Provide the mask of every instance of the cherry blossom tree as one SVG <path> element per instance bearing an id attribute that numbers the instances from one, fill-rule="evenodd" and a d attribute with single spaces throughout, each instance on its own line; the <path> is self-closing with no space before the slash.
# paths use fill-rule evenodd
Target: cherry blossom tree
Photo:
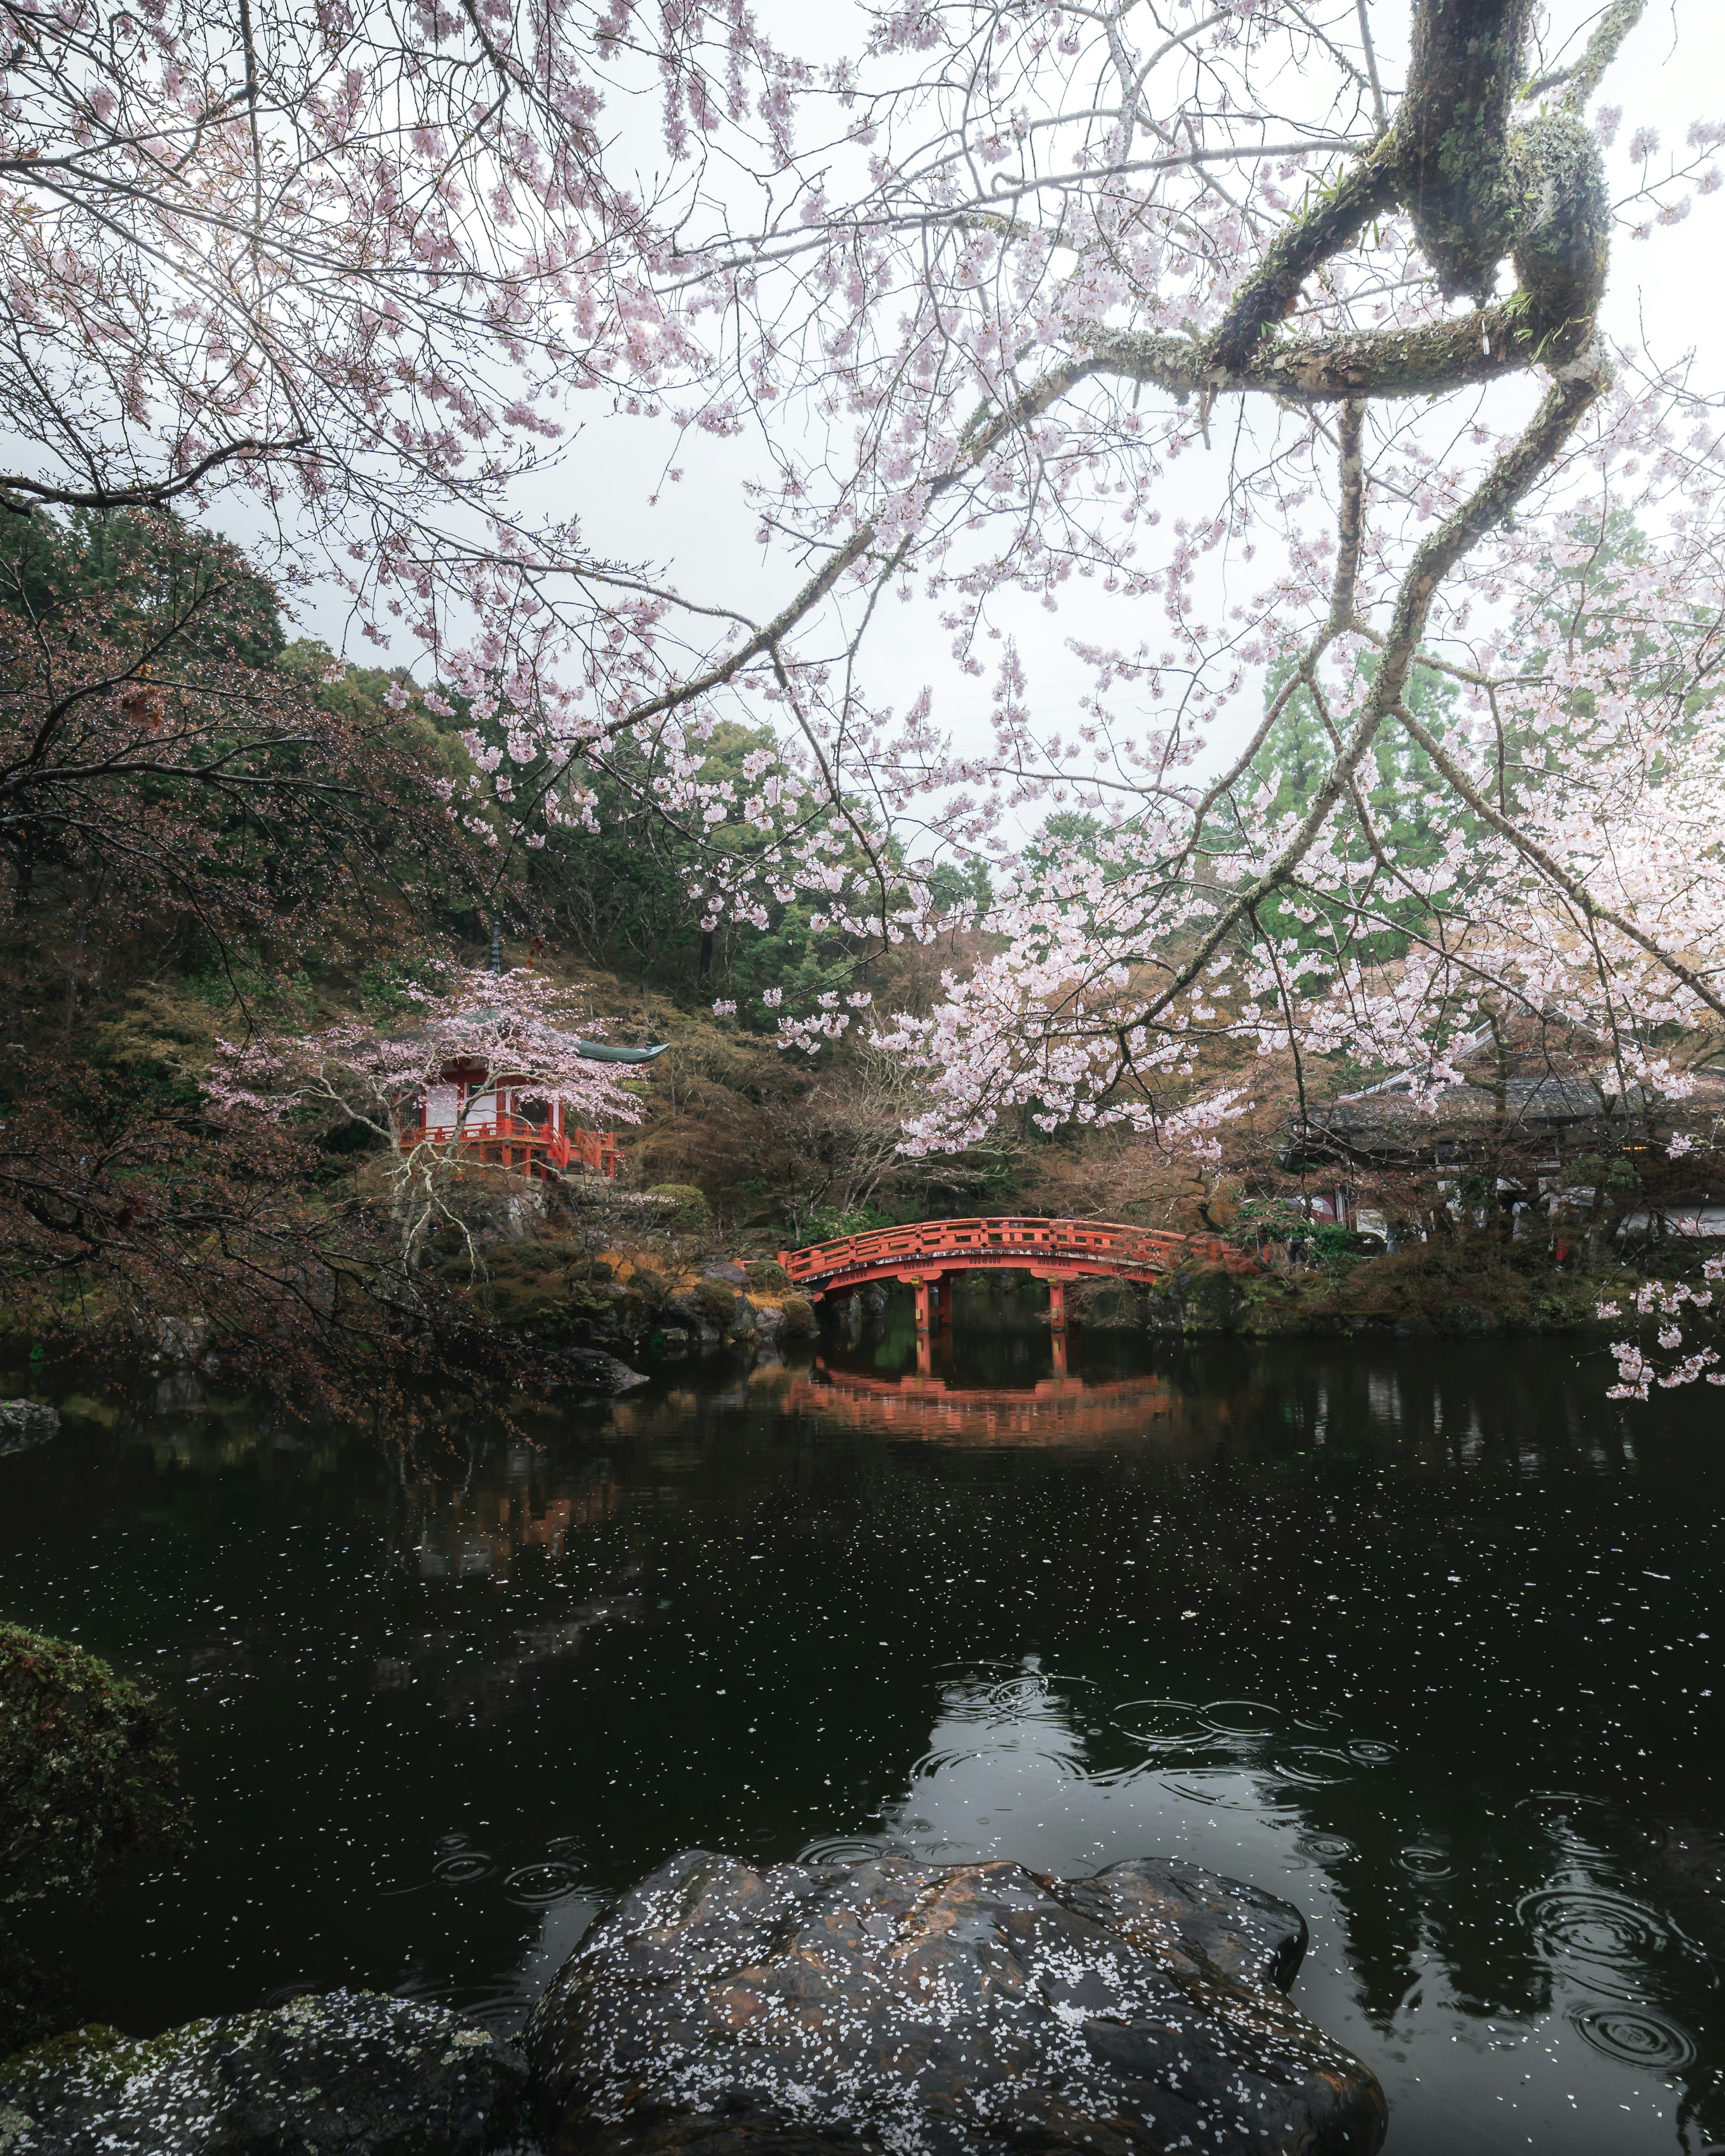
<path id="1" fill-rule="evenodd" d="M 829 893 L 834 922 L 890 939 L 923 928 L 915 879 L 895 882 L 888 834 L 928 855 L 978 850 L 1000 867 L 995 959 L 953 983 L 944 1008 L 884 1034 L 923 1062 L 937 1103 L 911 1129 L 916 1148 L 971 1143 L 1007 1110 L 1203 1132 L 1250 1084 L 1202 1085 L 1220 1051 L 1335 1055 L 1440 1086 L 1451 1049 L 1500 1010 L 1591 1032 L 1624 1087 L 1683 1088 L 1661 1037 L 1725 1014 L 1707 950 L 1722 927 L 1710 694 L 1718 573 L 1718 429 L 1687 387 L 1607 350 L 1598 326 L 1614 214 L 1603 153 L 1618 116 L 1594 107 L 1638 6 L 1609 7 L 1559 54 L 1527 0 L 1405 8 L 910 9 L 885 16 L 845 95 L 868 171 L 846 198 L 828 182 L 786 218 L 691 261 L 690 290 L 721 275 L 760 408 L 814 398 L 825 423 L 819 459 L 784 455 L 762 529 L 799 542 L 814 572 L 784 606 L 673 695 L 709 701 L 757 680 L 850 819 L 779 873 Z M 956 663 L 971 671 L 999 644 L 993 742 L 983 748 L 942 737 L 926 704 L 895 725 L 860 685 L 870 627 L 913 577 L 944 610 Z M 1040 725 L 1003 602 L 1091 578 L 1141 640 L 1089 648 L 1096 686 L 1070 727 Z M 1645 130 L 1632 145 L 1631 223 L 1676 216 L 1718 181 L 1707 125 L 1658 181 Z M 1388 735 L 1413 747 L 1404 805 L 1450 834 L 1436 860 L 1409 855 L 1368 803 L 1362 776 Z M 1296 692 L 1316 706 L 1329 747 L 1317 779 L 1281 812 L 1262 753 Z M 1225 424 L 1231 444 L 1215 515 L 1159 534 L 1158 497 L 1174 459 L 1215 444 Z M 1090 859 L 1014 860 L 1013 824 L 1076 802 L 1103 824 Z M 1276 564 L 1264 591 L 1205 618 L 1206 558 L 1260 545 Z M 1604 577 L 1604 527 L 1626 505 L 1659 525 L 1661 544 Z M 1261 717 L 1236 755 L 1218 757 L 1208 737 L 1256 694 Z M 1450 724 L 1435 732 L 1414 690 L 1434 677 L 1459 692 Z M 809 1045 L 849 1022 L 834 1009 L 788 1016 L 787 1037 Z M 847 633 L 814 656 L 829 601 Z M 1398 84 L 1374 33 L 1402 33 Z M 852 448 L 840 477 L 828 444 L 847 421 Z M 1167 624 L 1159 649 L 1137 625 L 1153 606 Z"/>
<path id="2" fill-rule="evenodd" d="M 259 1035 L 245 1043 L 223 1043 L 207 1083 L 217 1107 L 275 1120 L 300 1109 L 339 1124 L 357 1123 L 372 1134 L 387 1152 L 386 1173 L 403 1264 L 413 1266 L 434 1230 L 446 1223 L 459 1234 L 475 1265 L 479 1255 L 454 1188 L 473 1158 L 474 1121 L 495 1122 L 499 1085 L 548 1109 L 561 1105 L 568 1120 L 590 1125 L 638 1122 L 642 1111 L 608 1065 L 583 1055 L 600 1029 L 583 1018 L 572 993 L 524 968 L 501 975 L 451 967 L 440 993 L 409 987 L 411 1009 L 393 1028 L 351 1019 L 308 1036 Z M 466 1087 L 449 1123 L 430 1122 L 423 1111 L 428 1095 L 458 1070 Z"/>
<path id="3" fill-rule="evenodd" d="M 1293 1052 L 1304 1091 L 1334 1060 L 1435 1090 L 1484 1022 L 1548 1024 L 1594 1040 L 1622 1092 L 1671 1097 L 1724 1012 L 1717 720 L 1722 437 L 1705 384 L 1603 334 L 1612 239 L 1677 220 L 1718 185 L 1719 124 L 1703 114 L 1674 155 L 1610 105 L 1609 74 L 1645 4 L 1496 0 L 902 0 L 869 11 L 820 64 L 783 53 L 737 0 L 649 15 L 629 3 L 290 12 L 277 0 L 162 0 L 159 13 L 20 12 L 0 186 L 9 191 L 13 327 L 0 399 L 38 460 L 0 490 L 13 506 L 254 491 L 298 558 L 333 562 L 369 629 L 411 637 L 470 709 L 475 827 L 581 825 L 615 789 L 700 853 L 691 887 L 712 921 L 815 902 L 820 927 L 887 945 L 932 933 L 936 870 L 989 869 L 993 952 L 921 1017 L 787 1010 L 787 1040 L 818 1042 L 860 1022 L 916 1061 L 932 1104 L 911 1127 L 913 1149 L 962 1147 L 1011 1111 L 1053 1125 L 1119 1120 L 1202 1147 L 1250 1090 L 1255 1057 Z M 691 569 L 606 557 L 574 516 L 529 513 L 588 415 L 638 427 L 644 495 L 719 441 L 745 458 L 771 600 L 747 598 L 720 549 Z M 1087 694 L 1048 717 L 1023 616 L 1076 598 Z M 939 629 L 925 690 L 893 705 L 878 665 L 901 603 Z M 1296 697 L 1317 716 L 1320 766 L 1291 793 L 1275 767 L 1278 729 Z M 781 746 L 717 770 L 706 747 L 722 723 L 775 726 Z M 1083 853 L 1023 844 L 1050 808 L 1087 814 L 1100 834 Z M 953 710 L 978 681 L 992 689 L 984 724 Z"/>

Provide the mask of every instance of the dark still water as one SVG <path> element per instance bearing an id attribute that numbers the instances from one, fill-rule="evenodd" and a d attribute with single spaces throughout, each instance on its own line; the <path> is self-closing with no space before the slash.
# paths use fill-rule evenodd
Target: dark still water
<path id="1" fill-rule="evenodd" d="M 62 1394 L 63 1436 L 0 1466 L 0 1614 L 76 1639 L 151 1678 L 171 1702 L 198 1832 L 190 1854 L 38 1929 L 68 1960 L 84 2011 L 135 2030 L 344 1983 L 449 2000 L 513 2025 L 604 1900 L 680 1846 L 769 1861 L 892 1847 L 937 1861 L 1008 1855 L 1043 1871 L 1081 1873 L 1135 1854 L 1175 1853 L 1291 1897 L 1314 1931 L 1296 1999 L 1376 2069 L 1390 2095 L 1392 2156 L 1521 2149 L 1618 2156 L 1725 2144 L 1724 1727 L 1715 1681 L 1725 1444 L 1717 1392 L 1614 1404 L 1604 1358 L 1541 1342 L 1205 1348 L 1144 1362 L 1098 1333 L 1052 1378 L 1047 1332 L 1006 1329 L 987 1299 L 959 1311 L 957 1351 L 919 1382 L 904 1309 L 884 1339 L 833 1338 L 824 1368 L 664 1366 L 650 1389 L 503 1433 L 475 1425 L 468 1460 L 418 1471 L 375 1438 L 307 1434 L 264 1402 L 208 1396 L 191 1380 Z"/>

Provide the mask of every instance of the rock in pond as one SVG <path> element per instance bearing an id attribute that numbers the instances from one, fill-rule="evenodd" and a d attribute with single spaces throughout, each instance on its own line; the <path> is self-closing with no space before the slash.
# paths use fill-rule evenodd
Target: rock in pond
<path id="1" fill-rule="evenodd" d="M 525 2061 L 490 2033 L 439 2009 L 373 1994 L 337 1991 L 270 2010 L 189 2024 L 153 2039 L 131 2042 L 109 2030 L 86 2030 L 20 2054 L 0 2065 L 0 2156 L 474 2156 L 518 2144 L 524 2123 Z"/>
<path id="2" fill-rule="evenodd" d="M 875 2149 L 923 2156 L 991 2156 L 1014 2149 L 1127 2156 L 1186 2148 L 1219 2156 L 1370 2156 L 1384 2141 L 1388 2113 L 1377 2079 L 1284 1997 L 1307 1945 L 1305 1922 L 1288 1903 L 1173 1860 L 1129 1861 L 1086 1879 L 1045 1878 L 1008 1861 L 936 1867 L 887 1856 L 855 1864 L 752 1869 L 696 1851 L 679 1856 L 633 1890 L 585 1938 L 536 2008 L 526 2035 L 539 2133 L 549 2156 L 838 2156 Z"/>
<path id="3" fill-rule="evenodd" d="M 0 1400 L 0 1456 L 28 1450 L 48 1441 L 59 1434 L 60 1417 L 54 1407 L 26 1399 Z"/>

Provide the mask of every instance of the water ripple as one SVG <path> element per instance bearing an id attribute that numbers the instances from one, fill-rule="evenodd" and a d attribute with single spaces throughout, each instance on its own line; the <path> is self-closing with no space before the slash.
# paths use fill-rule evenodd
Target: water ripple
<path id="1" fill-rule="evenodd" d="M 1278 1807 L 1266 1801 L 1251 1779 L 1236 1768 L 1201 1772 L 1186 1772 L 1165 1777 L 1164 1785 L 1173 1793 L 1210 1809 L 1250 1812 L 1268 1818 L 1286 1813 L 1288 1807 Z"/>
<path id="2" fill-rule="evenodd" d="M 1611 2005 L 1588 2009 L 1571 2015 L 1572 2025 L 1593 2049 L 1615 2061 L 1641 2068 L 1676 2072 L 1693 2064 L 1697 2056 L 1696 2041 L 1679 2023 L 1645 2007 Z"/>
<path id="3" fill-rule="evenodd" d="M 1282 1711 L 1272 1704 L 1246 1699 L 1222 1699 L 1206 1703 L 1201 1710 L 1204 1719 L 1210 1728 L 1223 1734 L 1245 1738 L 1269 1734 L 1278 1729 L 1286 1719 Z"/>
<path id="4" fill-rule="evenodd" d="M 1414 1877 L 1425 1881 L 1437 1881 L 1453 1876 L 1455 1867 L 1446 1850 L 1429 1844 L 1415 1844 L 1404 1849 L 1397 1855 L 1396 1862 Z"/>
<path id="5" fill-rule="evenodd" d="M 1599 1969 L 1615 1974 L 1635 1972 L 1669 1944 L 1669 1934 L 1656 1912 L 1628 1897 L 1593 1888 L 1558 1887 L 1528 1895 L 1517 1905 L 1517 1916 L 1532 1933 L 1538 1947 L 1548 1958 L 1568 1964 L 1584 1982 L 1586 1969 Z"/>
<path id="6" fill-rule="evenodd" d="M 1050 1682 L 1045 1675 L 1017 1676 L 991 1686 L 985 1695 L 986 1706 L 998 1712 L 1014 1714 L 1034 1710 L 1047 1704 L 1050 1694 Z"/>
<path id="7" fill-rule="evenodd" d="M 1204 1710 L 1193 1702 L 1173 1699 L 1149 1698 L 1126 1702 L 1115 1711 L 1115 1726 L 1132 1741 L 1156 1750 L 1180 1749 L 1204 1745 L 1214 1732 L 1204 1725 Z"/>
<path id="8" fill-rule="evenodd" d="M 516 1902 L 529 1907 L 545 1907 L 577 1891 L 581 1884 L 580 1876 L 572 1866 L 557 1861 L 526 1864 L 510 1874 L 505 1882 L 506 1890 Z"/>
<path id="9" fill-rule="evenodd" d="M 922 1755 L 911 1766 L 909 1778 L 913 1781 L 934 1776 L 968 1762 L 985 1758 L 985 1753 L 975 1748 L 943 1748 L 928 1752 Z"/>
<path id="10" fill-rule="evenodd" d="M 1275 1772 L 1283 1779 L 1307 1787 L 1321 1787 L 1346 1779 L 1354 1772 L 1358 1763 L 1345 1752 L 1316 1747 L 1298 1747 L 1278 1756 Z"/>
<path id="11" fill-rule="evenodd" d="M 441 1881 L 455 1884 L 468 1884 L 490 1876 L 497 1870 L 494 1860 L 485 1852 L 470 1850 L 445 1856 L 433 1866 L 433 1876 Z"/>
<path id="12" fill-rule="evenodd" d="M 872 1860 L 887 1853 L 890 1845 L 886 1838 L 838 1835 L 819 1838 L 809 1843 L 793 1861 L 801 1866 L 815 1866 L 831 1864 L 850 1864 Z"/>
<path id="13" fill-rule="evenodd" d="M 1593 1861 L 1610 1861 L 1627 1856 L 1640 1858 L 1657 1852 L 1669 1840 L 1669 1828 L 1629 1813 L 1609 1799 L 1576 1792 L 1542 1790 L 1532 1792 L 1518 1801 L 1516 1810 L 1529 1819 L 1568 1854 Z"/>
<path id="14" fill-rule="evenodd" d="M 1320 1862 L 1332 1863 L 1353 1858 L 1358 1853 L 1355 1844 L 1345 1836 L 1333 1833 L 1310 1832 L 1300 1836 L 1296 1845 L 1301 1853 Z"/>

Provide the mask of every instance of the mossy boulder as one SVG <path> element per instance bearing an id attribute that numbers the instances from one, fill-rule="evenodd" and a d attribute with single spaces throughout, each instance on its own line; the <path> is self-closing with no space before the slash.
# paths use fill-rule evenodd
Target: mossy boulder
<path id="1" fill-rule="evenodd" d="M 799 1296 L 787 1296 L 782 1305 L 783 1321 L 782 1337 L 787 1339 L 812 1339 L 819 1333 L 819 1322 L 813 1304 L 805 1298 Z"/>
<path id="2" fill-rule="evenodd" d="M 1188 1332 L 1231 1332 L 1237 1329 L 1247 1304 L 1248 1286 L 1240 1272 L 1225 1267 L 1186 1266 L 1153 1284 L 1148 1291 L 1149 1322 L 1153 1330 Z"/>
<path id="3" fill-rule="evenodd" d="M 186 1823 L 172 1757 L 163 1740 L 163 1719 L 151 1693 L 116 1675 L 108 1664 L 72 1643 L 40 1635 L 14 1625 L 0 1625 L 0 1905 L 35 1899 L 53 1891 L 79 1891 L 125 1855 L 172 1846 Z"/>
<path id="4" fill-rule="evenodd" d="M 526 2071 L 520 2056 L 489 2030 L 471 2026 L 445 2010 L 370 1993 L 336 1992 L 270 2010 L 192 2023 L 148 2041 L 130 2041 L 102 2027 L 80 2030 L 0 2062 L 0 2148 L 8 2156 L 472 2156 L 519 2143 L 523 2124 Z"/>
<path id="5" fill-rule="evenodd" d="M 26 1399 L 0 1400 L 0 1455 L 23 1451 L 51 1440 L 59 1433 L 60 1414 L 51 1406 Z"/>
<path id="6" fill-rule="evenodd" d="M 733 1291 L 723 1282 L 704 1281 L 675 1299 L 679 1308 L 687 1306 L 702 1322 L 724 1332 L 732 1329 L 738 1312 L 738 1299 Z"/>
<path id="7" fill-rule="evenodd" d="M 485 1254 L 483 1274 L 476 1274 L 465 1253 L 445 1260 L 445 1275 L 459 1281 L 470 1281 L 498 1323 L 512 1327 L 560 1320 L 592 1325 L 609 1310 L 613 1266 L 592 1255 L 580 1241 L 542 1237 L 516 1244 L 495 1245 Z"/>
<path id="8" fill-rule="evenodd" d="M 1009 1861 L 936 1866 L 894 1856 L 755 1871 L 732 1858 L 691 1850 L 634 1887 L 587 1935 L 536 2008 L 526 2035 L 542 2146 L 569 2156 L 850 2156 L 885 2149 L 1013 2156 L 1203 2149 L 1216 2156 L 1299 2151 L 1306 2156 L 1373 2156 L 1385 2138 L 1387 2105 L 1377 2078 L 1286 1997 L 1308 1941 L 1300 1911 L 1257 1888 L 1168 1858 L 1129 1861 L 1081 1879 L 1032 1874 Z"/>

